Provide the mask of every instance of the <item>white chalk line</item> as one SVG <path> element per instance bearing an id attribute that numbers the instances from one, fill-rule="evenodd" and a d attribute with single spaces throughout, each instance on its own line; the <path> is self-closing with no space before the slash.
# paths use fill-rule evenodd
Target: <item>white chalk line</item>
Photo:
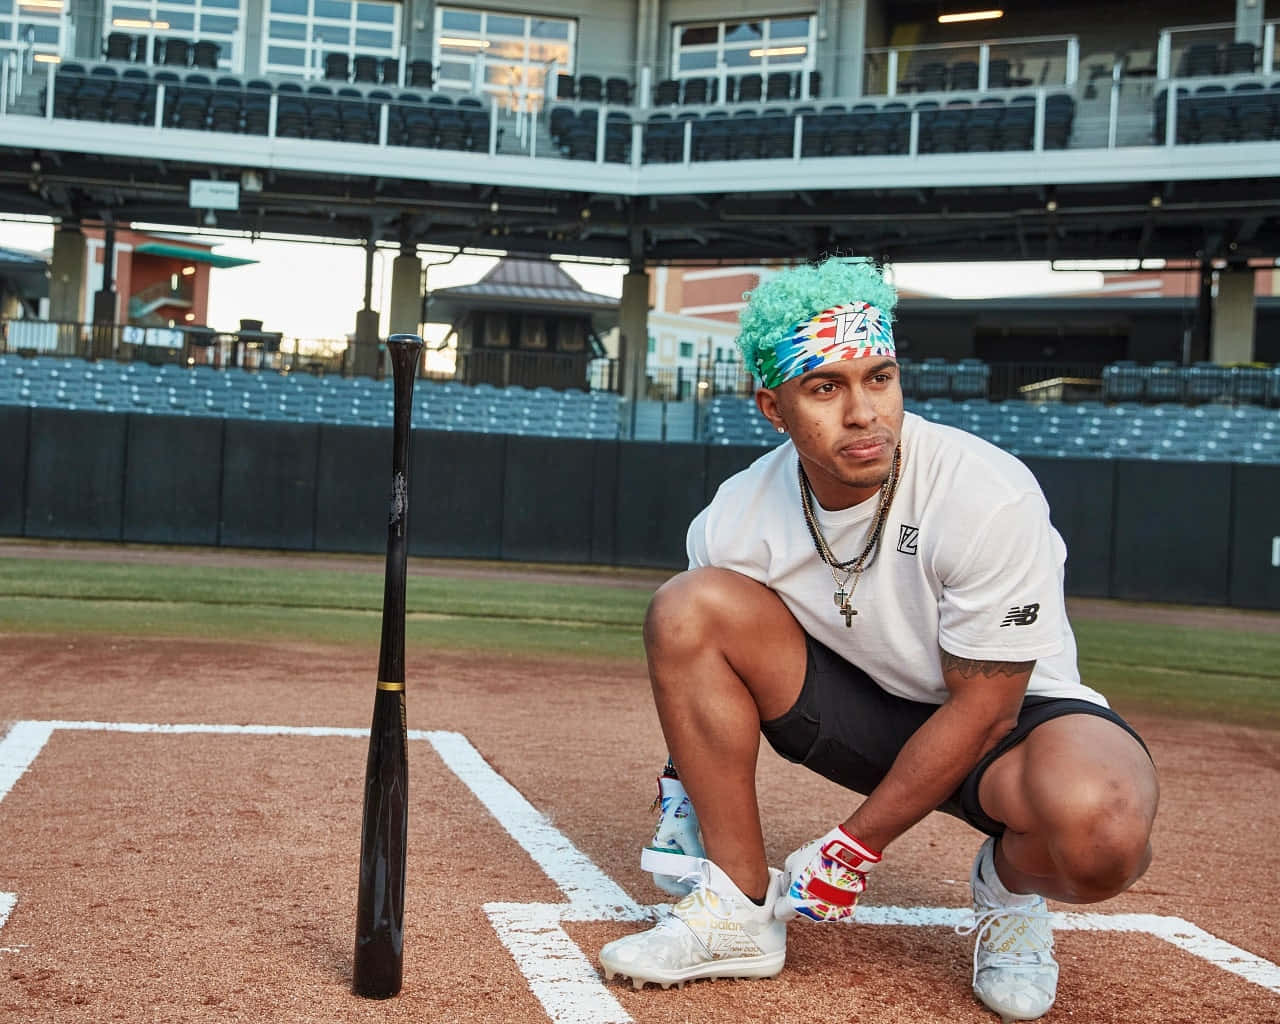
<path id="1" fill-rule="evenodd" d="M 565 895 L 565 904 L 488 903 L 484 912 L 551 1020 L 568 1024 L 623 1024 L 631 1020 L 603 982 L 597 968 L 562 928 L 565 921 L 648 921 L 665 907 L 638 905 L 484 760 L 467 738 L 457 732 L 409 730 L 410 740 L 427 740 L 446 764 Z M 1211 964 L 1273 992 L 1280 993 L 1280 966 L 1227 942 L 1178 917 L 1147 914 L 1054 913 L 1055 929 L 1132 932 L 1151 935 Z M 0 741 L 0 800 L 10 791 L 56 729 L 133 733 L 250 735 L 365 738 L 369 731 L 355 728 L 252 725 L 20 721 Z M 972 921 L 968 908 L 859 906 L 854 924 L 923 927 L 952 927 Z M 0 927 L 17 900 L 15 895 L 0 893 Z"/>

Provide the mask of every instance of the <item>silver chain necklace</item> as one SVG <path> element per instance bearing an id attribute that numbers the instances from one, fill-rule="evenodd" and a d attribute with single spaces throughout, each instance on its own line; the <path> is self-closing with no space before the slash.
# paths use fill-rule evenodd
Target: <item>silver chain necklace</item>
<path id="1" fill-rule="evenodd" d="M 813 506 L 812 489 L 801 462 L 797 458 L 797 467 L 802 507 L 806 523 L 818 554 L 830 569 L 835 586 L 834 601 L 839 612 L 844 618 L 846 627 L 852 627 L 852 618 L 859 613 L 852 605 L 852 599 L 861 575 L 870 564 L 878 550 L 888 516 L 888 511 L 895 495 L 900 476 L 902 454 L 900 441 L 895 449 L 890 471 L 880 491 L 880 498 L 867 541 L 862 551 L 855 559 L 839 562 L 831 551 L 821 531 Z M 840 572 L 845 574 L 841 580 Z"/>

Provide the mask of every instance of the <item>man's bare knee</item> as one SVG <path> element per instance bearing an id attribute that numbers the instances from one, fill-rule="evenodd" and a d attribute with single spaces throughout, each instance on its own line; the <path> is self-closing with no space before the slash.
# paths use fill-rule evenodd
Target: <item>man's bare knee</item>
<path id="1" fill-rule="evenodd" d="M 651 600 L 645 617 L 643 637 L 647 651 L 677 651 L 689 645 L 722 647 L 734 625 L 735 590 L 740 591 L 743 584 L 756 587 L 760 585 L 729 571 L 713 568 L 700 568 L 687 571 L 671 578 L 658 589 Z"/>

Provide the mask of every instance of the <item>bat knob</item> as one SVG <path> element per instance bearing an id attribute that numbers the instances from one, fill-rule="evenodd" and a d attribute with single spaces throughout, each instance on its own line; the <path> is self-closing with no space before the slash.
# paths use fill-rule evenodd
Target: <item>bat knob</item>
<path id="1" fill-rule="evenodd" d="M 423 340 L 419 335 L 408 333 L 391 334 L 388 338 L 388 343 L 413 344 L 421 345 L 424 344 Z"/>

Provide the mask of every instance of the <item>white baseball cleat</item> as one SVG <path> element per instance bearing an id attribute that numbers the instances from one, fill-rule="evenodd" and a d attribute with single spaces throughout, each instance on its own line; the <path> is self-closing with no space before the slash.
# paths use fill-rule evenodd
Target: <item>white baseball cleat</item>
<path id="1" fill-rule="evenodd" d="M 692 890 L 654 928 L 610 942 L 601 949 L 600 959 L 607 980 L 619 975 L 631 978 L 636 989 L 651 981 L 665 988 L 700 979 L 729 978 L 766 978 L 778 975 L 785 963 L 786 925 L 774 918 L 774 905 L 782 891 L 781 874 L 772 868 L 763 907 L 745 896 L 721 869 L 705 858 L 695 859 L 696 869 L 686 879 Z"/>
<path id="2" fill-rule="evenodd" d="M 971 873 L 974 915 L 973 924 L 955 929 L 961 934 L 976 933 L 973 979 L 973 992 L 986 1006 L 1001 1016 L 1004 1023 L 1035 1020 L 1047 1013 L 1055 1001 L 1059 967 L 1053 955 L 1053 937 L 1049 913 L 1044 899 L 1037 895 L 1011 894 L 998 879 L 993 860 L 995 840 L 989 837 L 977 854 Z"/>

